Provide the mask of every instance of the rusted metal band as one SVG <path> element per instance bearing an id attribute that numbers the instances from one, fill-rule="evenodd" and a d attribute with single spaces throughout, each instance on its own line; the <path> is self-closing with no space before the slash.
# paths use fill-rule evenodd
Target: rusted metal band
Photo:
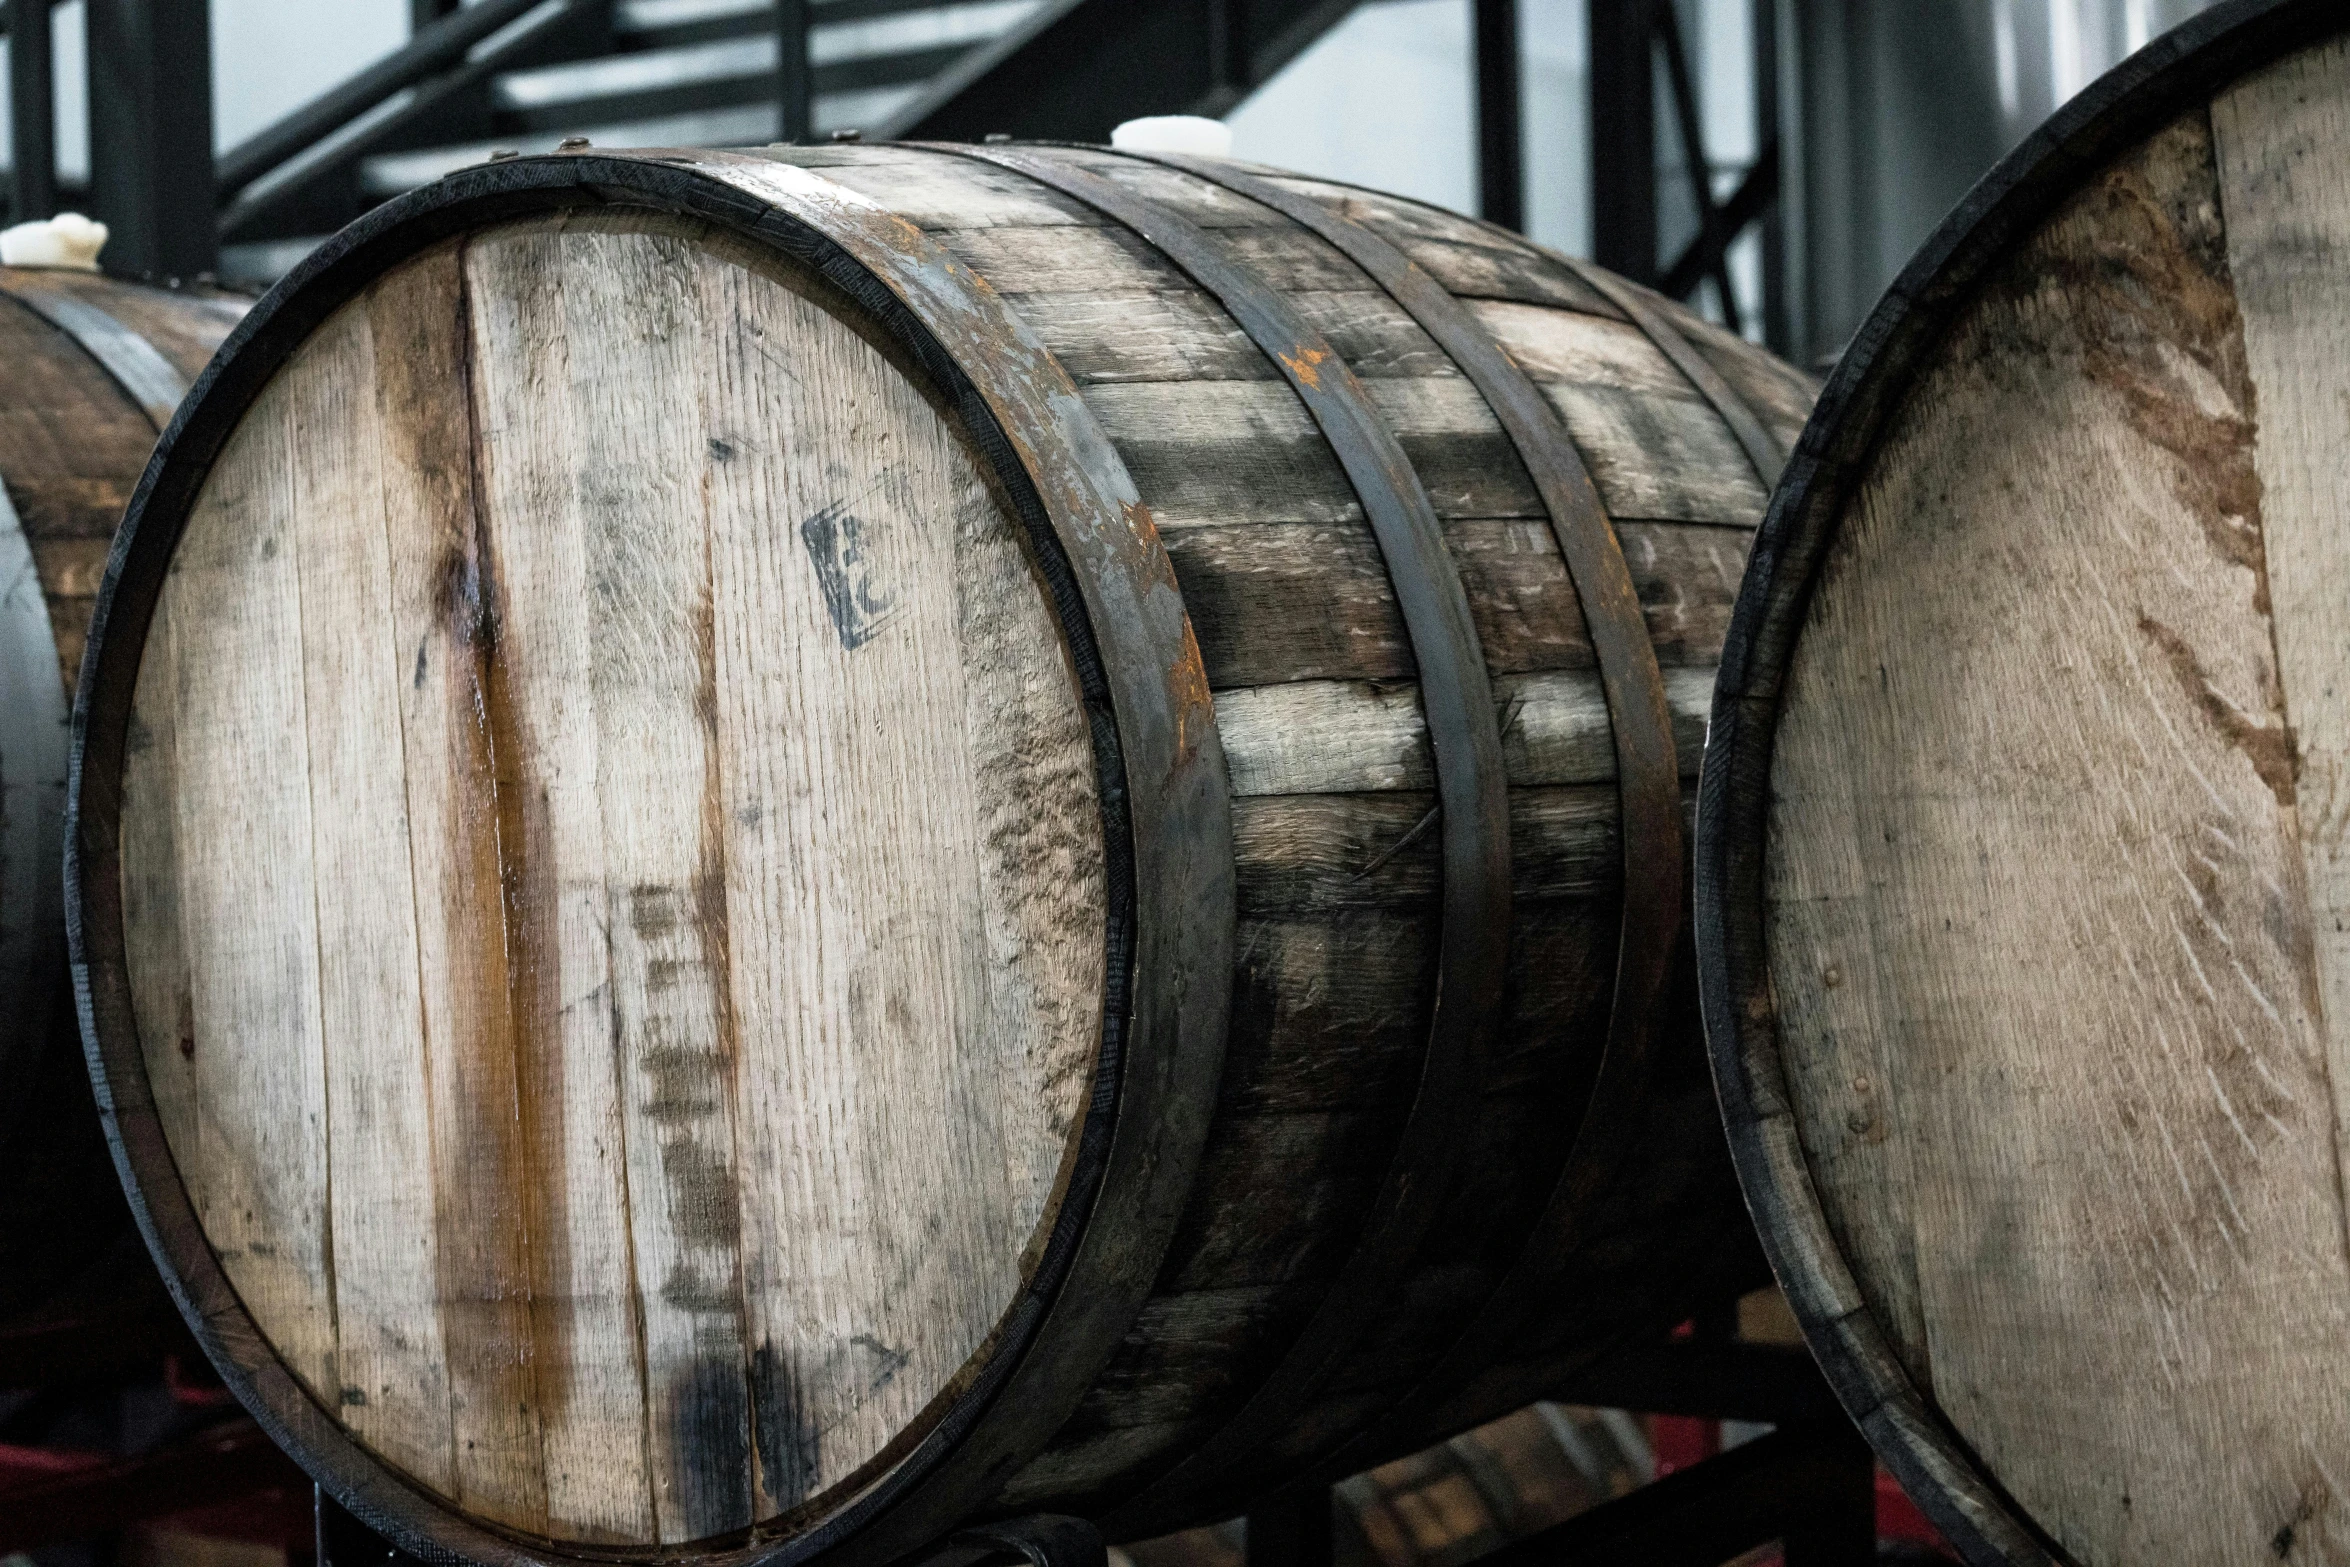
<path id="1" fill-rule="evenodd" d="M 1620 805 L 1623 888 L 1619 948 L 1609 1028 L 1581 1121 L 1553 1192 L 1522 1249 L 1527 1261 L 1511 1273 L 1432 1373 L 1421 1381 L 1379 1428 L 1411 1420 L 1493 1357 L 1538 1302 L 1598 1191 L 1623 1166 L 1640 1119 L 1629 1112 L 1645 1098 L 1660 1005 L 1682 931 L 1687 893 L 1679 766 L 1663 677 L 1619 538 L 1564 423 L 1538 388 L 1465 305 L 1387 239 L 1317 198 L 1225 163 L 1181 154 L 1141 155 L 1270 207 L 1322 237 L 1363 269 L 1435 340 L 1486 400 L 1536 483 L 1584 614 L 1612 723 Z M 1347 1449 L 1367 1451 L 1379 1442 L 1375 1431 Z"/>
<path id="2" fill-rule="evenodd" d="M 142 409 L 158 433 L 167 426 L 189 389 L 189 382 L 145 337 L 66 287 L 52 285 L 37 273 L 19 272 L 5 293 L 64 333 L 91 356 L 128 397 Z"/>
<path id="3" fill-rule="evenodd" d="M 1436 768 L 1442 839 L 1442 927 L 1436 997 L 1422 1077 L 1396 1152 L 1357 1244 L 1302 1333 L 1238 1412 L 1199 1448 L 1148 1486 L 1129 1507 L 1139 1511 L 1222 1476 L 1259 1453 L 1322 1388 L 1419 1252 L 1467 1157 L 1488 1041 L 1499 1021 L 1511 915 L 1508 803 L 1500 734 L 1484 656 L 1460 579 L 1434 509 L 1405 453 L 1349 367 L 1283 296 L 1228 256 L 1188 219 L 1067 157 L 1035 148 L 942 146 L 938 149 L 996 164 L 1061 192 L 1141 235 L 1218 301 L 1277 366 L 1304 403 L 1357 491 L 1387 565 L 1417 669 Z"/>
<path id="4" fill-rule="evenodd" d="M 1748 457 L 1766 492 L 1775 487 L 1791 453 L 1770 431 L 1748 403 L 1682 333 L 1634 287 L 1612 273 L 1563 254 L 1557 258 L 1583 282 L 1615 306 L 1656 346 L 1723 420 Z"/>

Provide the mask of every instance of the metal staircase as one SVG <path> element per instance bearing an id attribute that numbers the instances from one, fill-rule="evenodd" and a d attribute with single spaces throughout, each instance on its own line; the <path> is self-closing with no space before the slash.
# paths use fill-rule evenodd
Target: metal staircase
<path id="1" fill-rule="evenodd" d="M 411 0 L 415 27 L 409 43 L 213 160 L 207 38 L 202 0 L 89 0 L 92 178 L 87 204 L 116 230 L 108 265 L 135 275 L 275 277 L 318 240 L 381 201 L 500 150 L 542 151 L 578 135 L 611 145 L 738 145 L 811 139 L 855 128 L 869 137 L 975 139 L 988 133 L 1101 140 L 1116 121 L 1140 114 L 1225 111 L 1352 10 L 1357 0 L 471 0 Z M 61 203 L 50 160 L 49 0 L 0 0 L 0 28 L 12 41 L 9 88 L 13 145 L 29 152 L 12 172 L 10 218 L 45 215 Z"/>

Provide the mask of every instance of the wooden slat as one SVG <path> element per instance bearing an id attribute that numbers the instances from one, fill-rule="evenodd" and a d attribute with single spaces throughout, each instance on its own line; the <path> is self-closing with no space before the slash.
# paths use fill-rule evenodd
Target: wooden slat
<path id="1" fill-rule="evenodd" d="M 1118 227 L 964 226 L 958 222 L 939 228 L 934 236 L 949 252 L 1010 297 L 1039 293 L 1082 294 L 1097 290 L 1196 293 L 1197 284 L 1133 232 Z M 1297 291 L 1362 291 L 1365 276 L 1328 243 L 1294 226 L 1227 232 L 1217 237 L 1226 250 L 1276 286 Z"/>
<path id="2" fill-rule="evenodd" d="M 685 239 L 630 231 L 602 233 L 574 223 L 561 244 L 565 338 L 596 350 L 570 356 L 570 427 L 596 434 L 567 453 L 583 527 L 584 577 L 593 629 L 587 656 L 597 730 L 594 789 L 601 811 L 603 881 L 599 913 L 610 951 L 610 1023 L 625 1154 L 626 1220 L 643 1365 L 647 1464 L 660 1540 L 677 1543 L 746 1527 L 755 1520 L 732 1069 L 741 1052 L 732 1011 L 708 543 L 701 474 L 709 459 L 699 403 L 704 352 L 698 249 Z"/>
<path id="3" fill-rule="evenodd" d="M 574 375 L 593 375 L 612 347 L 598 339 L 574 348 L 566 289 L 567 249 L 558 232 L 526 225 L 476 237 L 466 250 L 478 488 L 482 501 L 481 593 L 494 621 L 479 651 L 503 886 L 508 1042 L 485 1041 L 485 1071 L 510 1071 L 511 1141 L 500 1144 L 514 1192 L 532 1360 L 530 1366 L 548 1533 L 574 1538 L 646 1538 L 647 1392 L 632 1276 L 632 1213 L 614 1049 L 613 969 L 594 659 L 602 641 L 587 540 L 585 463 L 614 432 L 581 423 L 570 394 Z M 520 1447 L 481 1473 L 520 1502 L 529 1495 L 529 1450 Z"/>
<path id="4" fill-rule="evenodd" d="M 1242 524 L 1189 527 L 1165 535 L 1213 688 L 1222 689 L 1335 678 L 1410 680 L 1415 671 L 1382 558 L 1360 524 Z M 1540 519 L 1468 519 L 1446 525 L 1447 542 L 1459 567 L 1489 666 L 1496 675 L 1593 666 L 1588 638 L 1549 525 Z M 1711 668 L 1726 631 L 1750 537 L 1746 530 L 1706 525 L 1620 523 L 1617 530 L 1663 666 Z"/>
<path id="5" fill-rule="evenodd" d="M 1086 733 L 1050 618 L 1012 531 L 953 432 L 863 336 L 771 277 L 727 266 L 704 277 L 711 316 L 737 325 L 712 341 L 705 390 L 720 725 L 737 740 L 721 746 L 737 1026 L 762 1047 L 738 1068 L 744 1166 L 746 1275 L 761 1490 L 786 1506 L 846 1480 L 909 1425 L 979 1348 L 1019 1285 L 1086 1093 L 1098 1033 L 1103 892 Z M 787 378 L 765 368 L 775 353 L 807 369 Z"/>
<path id="6" fill-rule="evenodd" d="M 1434 770 L 1418 688 L 1409 683 L 1309 681 L 1218 692 L 1216 713 L 1236 797 L 1433 789 Z M 1607 711 L 1596 673 L 1553 671 L 1497 678 L 1492 689 L 1502 721 L 1505 763 L 1512 788 L 1605 782 L 1614 779 L 1616 763 Z M 1711 670 L 1672 669 L 1665 678 L 1684 775 L 1694 777 L 1702 749 L 1713 684 Z"/>
<path id="7" fill-rule="evenodd" d="M 2350 807 L 2350 682 L 2343 679 L 2343 605 L 2350 602 L 2350 556 L 2342 533 L 2343 499 L 2350 490 L 2350 243 L 2350 39 L 2338 38 L 2258 74 L 2212 101 L 2211 112 L 2218 191 L 2251 396 L 2237 403 L 2238 419 L 2258 424 L 2252 455 L 2260 565 L 2264 565 L 2281 701 L 2276 723 L 2290 726 L 2292 827 L 2297 827 L 2315 975 L 2317 1043 L 2333 1099 L 2332 1159 L 2323 1157 L 2328 1138 L 2295 1107 L 2312 1163 L 2297 1170 L 2321 1199 L 2330 1173 L 2334 1203 L 2344 1203 L 2344 1159 L 2350 1156 Z M 2236 1422 L 2256 1432 L 2259 1412 L 2285 1416 L 2298 1440 L 2338 1452 L 2345 1421 L 2338 1351 L 2349 1323 L 2333 1269 L 2313 1270 L 2295 1259 L 2288 1266 L 2312 1279 L 2288 1287 L 2334 1291 L 2306 1316 L 2301 1301 L 2265 1295 L 2263 1317 L 2215 1323 L 2219 1355 L 2251 1366 Z M 2251 1495 L 2219 1501 L 2250 1514 L 2239 1529 L 2272 1513 L 2289 1475 L 2301 1481 L 2292 1516 L 2270 1540 L 2277 1555 L 2350 1553 L 2349 1471 L 2330 1462 L 2316 1484 L 2282 1445 L 2247 1456 L 2227 1479 Z M 2245 528 L 2225 514 L 2246 494 L 2240 459 L 2219 469 L 2236 483 L 2215 495 L 2221 527 Z M 2282 1201 L 2269 1216 L 2249 1209 L 2255 1223 L 2285 1216 Z"/>
<path id="8" fill-rule="evenodd" d="M 825 178 L 865 195 L 907 221 L 928 229 L 999 227 L 1098 227 L 1103 220 L 1081 206 L 1005 170 L 905 147 L 876 146 L 867 148 L 775 148 L 769 155 L 806 167 L 820 168 Z"/>
<path id="9" fill-rule="evenodd" d="M 1163 529 L 1249 521 L 1339 521 L 1360 516 L 1360 506 L 1292 391 L 1273 382 L 1193 382 L 1098 385 L 1085 389 L 1086 400 L 1120 449 Z M 1763 498 L 1750 466 L 1718 421 L 1694 399 L 1645 398 L 1603 387 L 1548 387 L 1612 516 L 1748 526 L 1759 516 Z M 1372 397 L 1412 458 L 1441 517 L 1542 516 L 1538 496 L 1517 457 L 1472 386 L 1455 378 L 1368 382 Z"/>
<path id="10" fill-rule="evenodd" d="M 1366 794 L 1262 796 L 1235 800 L 1235 842 L 1241 914 L 1262 916 L 1324 914 L 1343 909 L 1419 907 L 1439 894 L 1441 883 L 1431 793 L 1398 791 Z M 1519 903 L 1594 897 L 1611 892 L 1620 869 L 1607 858 L 1617 851 L 1613 786 L 1576 785 L 1511 791 L 1513 889 Z"/>
<path id="11" fill-rule="evenodd" d="M 1280 182 L 1328 202 L 1399 247 L 1448 290 L 1462 297 L 1511 300 L 1619 319 L 1622 312 L 1537 246 L 1457 214 L 1403 197 L 1307 179 L 1290 178 Z"/>
<path id="12" fill-rule="evenodd" d="M 1923 1335 L 1901 1347 L 1971 1450 L 2073 1560 L 2250 1563 L 2340 1550 L 2329 1458 L 2350 1436 L 2350 1302 L 2337 1126 L 2301 830 L 2270 594 L 2309 559 L 2292 515 L 2307 482 L 2254 449 L 2302 441 L 2293 400 L 2312 395 L 2339 420 L 2339 373 L 2267 358 L 2282 383 L 2254 382 L 2227 267 L 2241 253 L 2278 307 L 2300 246 L 2262 241 L 2259 212 L 2303 214 L 2338 178 L 2250 197 L 2252 238 L 2231 240 L 2219 220 L 2282 166 L 2266 155 L 2246 188 L 2219 186 L 2205 114 L 2194 110 L 2098 176 L 1996 271 L 1913 386 L 1850 505 L 1787 678 L 1775 756 L 1767 915 L 1774 985 L 1806 1152 L 1846 1258 L 1885 1328 Z M 2277 77 L 2246 88 L 2229 114 L 2245 148 L 2310 127 L 2307 86 Z M 2283 483 L 2277 553 L 2263 557 L 2263 477 Z"/>
<path id="13" fill-rule="evenodd" d="M 1748 405 L 1785 450 L 1794 449 L 1819 394 L 1819 383 L 1807 372 L 1772 356 L 1755 353 L 1747 342 L 1676 302 L 1652 294 L 1651 307 L 1664 311 L 1677 329 Z"/>
<path id="14" fill-rule="evenodd" d="M 121 882 L 126 935 L 125 962 L 131 981 L 143 1063 L 159 1122 L 201 1220 L 212 1184 L 199 1118 L 194 1006 L 181 888 L 176 744 L 179 661 L 169 617 L 158 614 L 149 629 L 134 690 L 134 710 L 140 721 L 126 746 L 122 785 Z"/>
<path id="15" fill-rule="evenodd" d="M 324 1402 L 336 1401 L 334 1299 L 320 1284 L 328 1276 L 326 1094 L 319 1034 L 320 1001 L 299 595 L 287 492 L 303 388 L 282 378 L 259 397 L 252 416 L 216 463 L 183 532 L 161 611 L 173 651 L 173 684 L 153 690 L 175 737 L 169 802 L 179 878 L 177 907 L 149 905 L 179 924 L 131 930 L 133 949 L 154 945 L 138 963 L 169 980 L 175 947 L 186 954 L 190 1013 L 176 1043 L 190 1063 L 196 1165 L 206 1173 L 197 1208 L 227 1276 L 290 1368 Z M 258 1101 L 270 1108 L 257 1122 L 244 1108 Z"/>
<path id="16" fill-rule="evenodd" d="M 298 566 L 302 688 L 319 696 L 304 703 L 320 1007 L 318 1045 L 324 1056 L 324 1190 L 336 1333 L 336 1383 L 322 1390 L 369 1447 L 438 1490 L 452 1487 L 447 1384 L 435 1292 L 437 1265 L 429 1099 L 400 722 L 400 661 L 390 616 L 389 563 L 372 332 L 363 308 L 332 317 L 288 376 L 289 480 L 277 521 L 333 519 L 329 526 L 284 527 L 283 537 Z"/>
<path id="17" fill-rule="evenodd" d="M 459 246 L 451 243 L 416 259 L 375 285 L 368 302 L 380 406 L 391 627 L 400 680 L 403 769 L 417 915 L 417 954 L 432 1142 L 434 1283 L 448 1392 L 445 1420 L 451 1498 L 476 1516 L 543 1531 L 549 1522 L 539 1438 L 528 1276 L 518 1211 L 529 1187 L 516 1147 L 518 1116 L 495 762 L 482 719 L 488 699 L 484 647 L 491 625 L 474 475 L 476 443 L 468 378 L 472 355 Z"/>
<path id="18" fill-rule="evenodd" d="M 1081 291 L 1020 295 L 1022 311 L 1073 378 L 1082 385 L 1130 381 L 1278 379 L 1281 372 L 1206 293 L 1174 287 L 1106 289 L 1098 286 Z M 1459 373 L 1430 337 L 1383 292 L 1350 289 L 1296 291 L 1288 301 L 1324 335 L 1360 377 L 1451 377 Z"/>

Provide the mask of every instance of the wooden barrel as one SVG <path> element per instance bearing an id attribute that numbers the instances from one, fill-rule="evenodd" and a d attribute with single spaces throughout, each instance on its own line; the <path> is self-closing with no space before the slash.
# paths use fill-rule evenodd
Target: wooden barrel
<path id="1" fill-rule="evenodd" d="M 1698 925 L 1709 1034 L 1739 1167 L 1782 1280 L 1834 1382 L 1903 1484 L 1973 1563 L 2257 1563 L 2350 1560 L 2350 1289 L 2340 1127 L 2350 1069 L 2344 818 L 2350 687 L 2340 671 L 2350 608 L 2350 42 L 2338 4 L 2225 3 L 2127 62 L 2052 121 L 1981 187 L 1906 272 L 1837 370 L 1773 504 L 1724 654 L 1700 819 Z"/>
<path id="2" fill-rule="evenodd" d="M 1520 1404 L 1572 1358 L 1760 1276 L 1709 1096 L 1684 942 L 1684 780 L 1748 533 L 1812 390 L 1798 374 L 1661 301 L 1459 217 L 1345 188 L 1063 148 L 850 146 L 745 153 L 572 153 L 469 170 L 360 222 L 249 317 L 161 461 L 100 614 L 76 802 L 77 939 L 115 1131 L 159 1250 L 233 1386 L 336 1494 L 395 1539 L 496 1563 L 696 1552 L 885 1559 L 980 1511 L 1082 1511 L 1129 1535 L 1218 1515 L 1316 1465 L 1349 1471 Z"/>
<path id="3" fill-rule="evenodd" d="M 79 1324 L 113 1325 L 119 1310 L 160 1299 L 131 1228 L 91 1102 L 67 982 L 61 874 L 70 703 L 89 616 L 117 524 L 163 424 L 247 302 L 211 292 L 168 291 L 65 270 L 0 268 L 0 604 L 0 1085 L 0 1349 L 0 1385 L 10 1386 L 68 1358 L 57 1337 Z"/>

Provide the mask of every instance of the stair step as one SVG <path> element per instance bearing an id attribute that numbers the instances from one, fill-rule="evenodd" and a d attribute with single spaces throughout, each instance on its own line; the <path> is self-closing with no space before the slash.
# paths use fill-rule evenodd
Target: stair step
<path id="1" fill-rule="evenodd" d="M 560 130 L 579 131 L 764 102 L 773 97 L 778 56 L 774 34 L 770 31 L 657 49 L 639 50 L 505 74 L 493 87 L 493 103 L 521 135 Z M 815 90 L 824 96 L 923 83 L 961 58 L 967 49 L 993 39 L 1029 15 L 1041 0 L 981 0 L 842 21 L 830 19 L 845 7 L 881 4 L 885 0 L 828 0 L 809 38 Z M 635 9 L 619 18 L 631 38 L 647 36 L 639 22 L 658 4 L 672 18 L 694 4 L 699 16 L 678 26 L 726 26 L 747 13 L 740 0 L 635 0 Z"/>

